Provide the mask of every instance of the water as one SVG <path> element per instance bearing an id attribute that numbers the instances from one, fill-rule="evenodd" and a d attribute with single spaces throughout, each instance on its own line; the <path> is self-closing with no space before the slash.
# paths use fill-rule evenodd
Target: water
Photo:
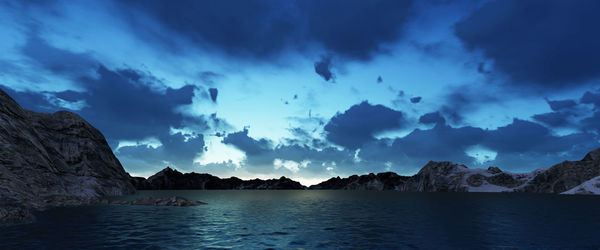
<path id="1" fill-rule="evenodd" d="M 204 248 L 350 248 L 362 249 L 381 248 L 558 248 L 600 248 L 600 196 L 571 196 L 535 194 L 415 193 L 364 191 L 229 191 L 141 191 L 137 195 L 121 198 L 130 200 L 140 196 L 167 196 L 178 195 L 207 202 L 208 205 L 196 207 L 155 207 L 118 205 L 58 208 L 39 213 L 37 223 L 0 228 L 0 248 L 171 248 L 177 249 Z"/>

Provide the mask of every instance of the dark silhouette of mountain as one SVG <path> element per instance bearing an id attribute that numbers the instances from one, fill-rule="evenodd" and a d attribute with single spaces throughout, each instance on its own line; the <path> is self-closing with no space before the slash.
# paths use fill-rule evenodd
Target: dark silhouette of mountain
<path id="1" fill-rule="evenodd" d="M 29 208 L 37 209 L 66 204 L 74 204 L 87 198 L 128 194 L 134 193 L 135 189 L 129 180 L 129 176 L 125 171 L 100 132 L 76 114 L 65 111 L 60 111 L 53 114 L 44 114 L 22 109 L 10 96 L 0 89 L 0 222 L 12 218 L 30 218 Z"/>
<path id="2" fill-rule="evenodd" d="M 514 173 L 503 171 L 497 167 L 490 167 L 486 169 L 470 169 L 464 165 L 450 162 L 438 162 L 430 161 L 416 174 L 412 176 L 402 176 L 392 172 L 362 175 L 355 175 L 345 178 L 335 177 L 315 185 L 308 187 L 308 189 L 378 190 L 392 190 L 408 192 L 507 192 L 562 193 L 577 187 L 582 190 L 576 192 L 572 191 L 567 193 L 600 193 L 585 187 L 594 187 L 595 184 L 587 184 L 581 187 L 578 186 L 600 175 L 600 148 L 588 153 L 581 161 L 566 161 L 547 169 L 540 169 L 527 173 Z M 183 173 L 168 167 L 148 178 L 134 177 L 130 180 L 137 189 L 148 189 L 152 190 L 167 189 L 296 189 L 307 189 L 299 183 L 285 177 L 279 179 L 263 180 L 258 179 L 250 180 L 243 180 L 233 177 L 223 179 L 209 174 Z"/>
<path id="3" fill-rule="evenodd" d="M 187 173 L 183 173 L 168 167 L 153 175 L 147 179 L 140 177 L 132 177 L 132 184 L 139 190 L 186 189 L 198 190 L 225 189 L 273 189 L 277 190 L 292 189 L 306 189 L 306 187 L 297 182 L 285 177 L 277 179 L 261 180 L 262 179 L 244 180 L 234 177 L 226 178 L 222 179 L 218 177 L 209 174 Z"/>

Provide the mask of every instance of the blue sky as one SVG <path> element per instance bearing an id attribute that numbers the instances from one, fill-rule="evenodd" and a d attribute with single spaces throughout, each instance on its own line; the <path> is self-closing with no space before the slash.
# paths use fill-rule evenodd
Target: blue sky
<path id="1" fill-rule="evenodd" d="M 411 176 L 430 160 L 448 160 L 474 167 L 496 166 L 514 172 L 530 171 L 566 160 L 578 160 L 587 152 L 600 146 L 600 34 L 596 31 L 598 2 L 581 0 L 575 4 L 567 1 L 278 1 L 274 0 L 224 1 L 132 1 L 0 1 L 0 86 L 26 108 L 41 112 L 68 110 L 78 113 L 101 131 L 126 170 L 133 175 L 148 176 L 167 166 L 186 172 L 205 172 L 224 177 L 263 178 L 286 176 L 310 185 L 330 177 L 388 171 Z"/>

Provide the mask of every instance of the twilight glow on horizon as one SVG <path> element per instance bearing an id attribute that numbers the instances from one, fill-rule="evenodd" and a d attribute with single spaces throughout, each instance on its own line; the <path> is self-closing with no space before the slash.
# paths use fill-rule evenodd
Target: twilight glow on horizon
<path id="1" fill-rule="evenodd" d="M 222 177 L 236 176 L 244 179 L 289 177 L 305 185 L 314 184 L 331 177 L 392 171 L 402 175 L 413 175 L 430 160 L 460 163 L 472 168 L 495 166 L 511 172 L 524 172 L 553 165 L 566 159 L 577 160 L 600 145 L 600 33 L 596 32 L 600 17 L 600 1 L 584 0 L 574 1 L 542 0 L 456 1 L 263 0 L 179 1 L 143 0 L 117 1 L 0 1 L 0 87 L 26 109 L 49 113 L 64 110 L 75 112 L 101 131 L 124 168 L 133 176 L 149 176 L 168 166 L 184 172 L 208 173 Z"/>

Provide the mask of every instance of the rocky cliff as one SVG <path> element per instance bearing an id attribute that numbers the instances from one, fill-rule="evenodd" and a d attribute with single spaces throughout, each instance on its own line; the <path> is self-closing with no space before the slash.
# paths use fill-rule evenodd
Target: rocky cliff
<path id="1" fill-rule="evenodd" d="M 60 111 L 53 114 L 42 114 L 23 109 L 9 96 L 0 89 L 0 206 L 5 213 L 0 214 L 10 214 L 10 207 L 31 208 L 41 208 L 57 205 L 71 197 L 75 200 L 82 197 L 96 197 L 129 194 L 136 191 L 129 181 L 129 176 L 115 157 L 102 134 L 96 129 L 76 114 L 64 111 Z"/>
<path id="2" fill-rule="evenodd" d="M 309 187 L 309 189 L 337 189 L 360 190 L 394 190 L 410 192 L 522 192 L 545 193 L 571 193 L 592 194 L 597 193 L 600 188 L 597 176 L 600 176 L 600 148 L 588 153 L 581 161 L 566 161 L 547 169 L 540 169 L 527 173 L 517 173 L 505 172 L 496 167 L 491 167 L 487 169 L 470 169 L 463 165 L 449 162 L 429 162 L 414 176 L 401 176 L 389 172 L 377 174 L 371 174 L 359 176 L 355 175 L 345 178 L 336 177 Z"/>
<path id="3" fill-rule="evenodd" d="M 139 177 L 133 177 L 131 181 L 134 186 L 139 190 L 184 189 L 202 190 L 227 189 L 275 189 L 279 190 L 284 189 L 305 189 L 305 187 L 299 183 L 288 178 L 282 177 L 278 179 L 262 180 L 258 179 L 248 180 L 244 180 L 234 177 L 221 179 L 221 178 L 208 174 L 188 173 L 183 173 L 168 167 L 153 175 L 146 179 Z"/>

